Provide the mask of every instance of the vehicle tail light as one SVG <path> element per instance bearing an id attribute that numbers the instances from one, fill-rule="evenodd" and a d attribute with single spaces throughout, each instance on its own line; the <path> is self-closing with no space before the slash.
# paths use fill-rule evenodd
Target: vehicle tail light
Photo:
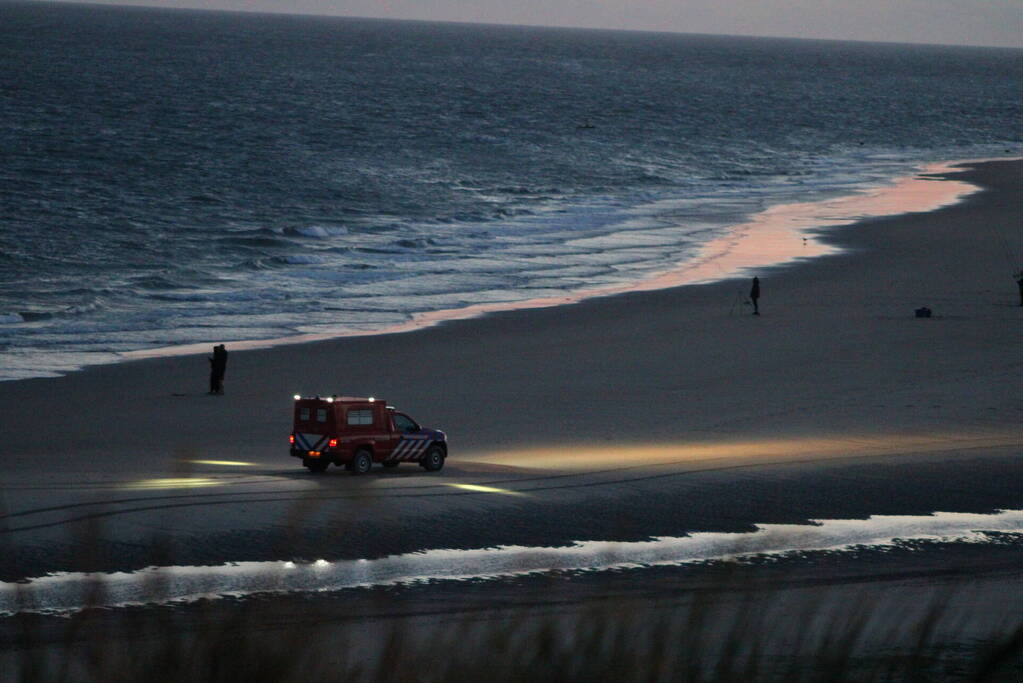
<path id="1" fill-rule="evenodd" d="M 339 441 L 335 438 L 329 440 L 329 447 L 333 448 L 337 446 L 338 442 Z"/>
<path id="2" fill-rule="evenodd" d="M 289 442 L 290 444 L 294 444 L 295 442 L 295 437 L 292 433 L 292 435 L 289 435 Z"/>

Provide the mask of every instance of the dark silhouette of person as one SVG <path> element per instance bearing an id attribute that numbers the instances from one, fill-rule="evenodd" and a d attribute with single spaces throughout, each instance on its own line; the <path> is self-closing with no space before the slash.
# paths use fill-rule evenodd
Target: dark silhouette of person
<path id="1" fill-rule="evenodd" d="M 210 389 L 209 393 L 215 395 L 221 395 L 224 393 L 223 388 L 223 383 L 226 367 L 228 353 L 224 344 L 213 347 L 213 356 L 208 358 L 211 366 L 210 379 Z"/>
<path id="2" fill-rule="evenodd" d="M 752 284 L 749 296 L 752 302 L 754 308 L 753 315 L 759 315 L 758 301 L 760 296 L 760 282 L 758 277 L 753 277 Z"/>
<path id="3" fill-rule="evenodd" d="M 1018 272 L 1015 277 L 1017 282 L 1019 290 L 1020 296 L 1020 306 L 1023 307 L 1023 271 Z"/>

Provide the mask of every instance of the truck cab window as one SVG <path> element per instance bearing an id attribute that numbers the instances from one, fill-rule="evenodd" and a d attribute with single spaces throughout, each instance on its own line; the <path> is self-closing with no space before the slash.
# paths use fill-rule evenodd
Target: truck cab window
<path id="1" fill-rule="evenodd" d="M 372 410 L 365 409 L 363 410 L 349 410 L 347 413 L 347 425 L 373 425 L 373 415 Z"/>
<path id="2" fill-rule="evenodd" d="M 327 413 L 326 409 L 317 409 L 317 422 L 327 422 Z"/>
<path id="3" fill-rule="evenodd" d="M 399 413 L 395 413 L 393 417 L 396 430 L 401 433 L 413 433 L 419 431 L 419 427 L 411 418 Z"/>
<path id="4" fill-rule="evenodd" d="M 310 418 L 310 408 L 300 408 L 300 420 L 304 421 L 308 421 Z"/>

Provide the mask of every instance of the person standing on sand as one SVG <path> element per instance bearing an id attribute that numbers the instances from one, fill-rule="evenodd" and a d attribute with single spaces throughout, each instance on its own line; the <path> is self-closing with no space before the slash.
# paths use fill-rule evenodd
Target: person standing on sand
<path id="1" fill-rule="evenodd" d="M 210 380 L 210 389 L 209 394 L 214 395 L 223 395 L 223 381 L 226 370 L 227 356 L 226 346 L 222 344 L 213 347 L 213 356 L 209 358 L 211 367 Z"/>
<path id="2" fill-rule="evenodd" d="M 1015 275 L 1015 279 L 1018 285 L 1020 296 L 1020 306 L 1023 307 L 1023 270 Z"/>
<path id="3" fill-rule="evenodd" d="M 760 282 L 758 277 L 754 277 L 752 281 L 752 286 L 749 295 L 754 308 L 753 315 L 759 315 L 758 301 L 760 296 Z"/>

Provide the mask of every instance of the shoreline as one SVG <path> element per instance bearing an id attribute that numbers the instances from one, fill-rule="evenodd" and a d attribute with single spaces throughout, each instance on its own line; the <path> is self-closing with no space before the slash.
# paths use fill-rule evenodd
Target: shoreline
<path id="1" fill-rule="evenodd" d="M 727 281 L 741 277 L 753 269 L 783 267 L 841 252 L 821 239 L 825 231 L 870 219 L 933 211 L 959 202 L 982 189 L 978 186 L 948 178 L 935 179 L 931 176 L 961 173 L 963 165 L 986 162 L 1023 160 L 1019 158 L 956 160 L 920 164 L 912 174 L 891 178 L 886 184 L 855 193 L 817 201 L 773 205 L 751 216 L 749 220 L 726 228 L 722 234 L 704 244 L 695 258 L 668 271 L 652 273 L 637 281 L 567 292 L 563 295 L 505 302 L 484 303 L 455 308 L 415 313 L 409 321 L 368 330 L 342 329 L 332 332 L 306 333 L 277 338 L 233 341 L 217 340 L 122 352 L 122 361 L 204 354 L 216 343 L 230 344 L 233 350 L 252 350 L 354 337 L 366 337 L 413 332 L 454 320 L 467 320 L 494 313 L 572 305 L 586 300 L 629 293 Z"/>
<path id="2" fill-rule="evenodd" d="M 258 350 L 347 338 L 369 337 L 414 332 L 452 321 L 472 319 L 496 313 L 574 305 L 587 300 L 630 293 L 723 282 L 753 275 L 753 271 L 795 265 L 842 252 L 825 239 L 829 231 L 865 220 L 931 211 L 959 203 L 982 188 L 947 176 L 961 173 L 966 164 L 1022 160 L 1022 156 L 919 163 L 911 174 L 892 177 L 883 184 L 860 191 L 816 201 L 772 205 L 751 216 L 747 221 L 726 227 L 720 235 L 703 244 L 696 256 L 668 271 L 652 272 L 635 281 L 569 291 L 557 296 L 478 304 L 414 313 L 408 321 L 364 330 L 337 325 L 332 331 L 293 334 L 282 337 L 235 340 L 218 339 L 110 353 L 116 358 L 71 365 L 59 371 L 39 371 L 44 374 L 0 379 L 0 383 L 59 377 L 85 370 L 139 360 L 207 354 L 213 345 L 224 342 L 234 351 Z"/>

